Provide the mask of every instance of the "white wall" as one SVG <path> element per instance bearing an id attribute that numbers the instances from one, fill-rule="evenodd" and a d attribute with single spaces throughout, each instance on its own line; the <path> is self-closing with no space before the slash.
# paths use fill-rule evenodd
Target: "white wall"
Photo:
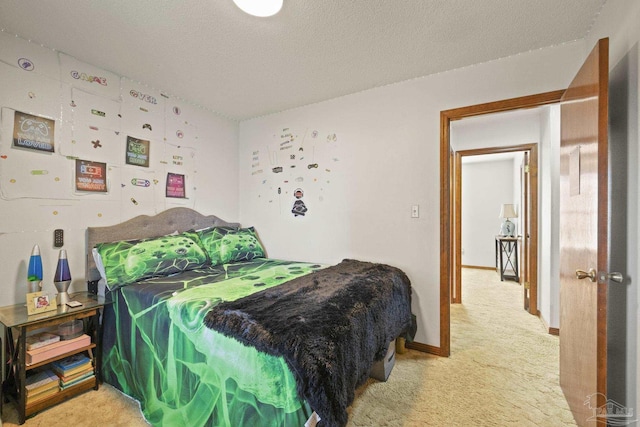
<path id="1" fill-rule="evenodd" d="M 385 262 L 404 269 L 414 284 L 413 309 L 418 318 L 419 326 L 416 341 L 439 347 L 440 255 L 440 155 L 439 151 L 440 111 L 453 108 L 559 89 L 567 86 L 584 58 L 582 42 L 575 42 L 552 48 L 534 51 L 487 63 L 387 86 L 284 112 L 240 122 L 240 219 L 244 224 L 256 225 L 271 257 L 336 262 L 346 257 Z M 267 153 L 271 144 L 276 154 L 284 129 L 293 130 L 299 141 L 312 142 L 313 131 L 318 130 L 318 149 L 328 160 L 311 173 L 279 175 L 270 171 L 278 163 L 292 171 L 286 157 L 278 158 L 272 165 L 268 154 L 258 160 L 259 166 L 253 167 L 255 154 Z M 305 193 L 305 201 L 310 208 L 307 216 L 294 218 L 290 211 L 294 181 L 300 177 L 309 188 Z M 410 209 L 413 204 L 420 206 L 420 218 L 411 218 Z M 326 136 L 336 133 L 337 141 L 326 143 Z"/>
<path id="2" fill-rule="evenodd" d="M 462 236 L 462 265 L 478 267 L 495 267 L 495 236 L 499 234 L 500 228 L 503 220 L 499 218 L 501 204 L 509 203 L 518 204 L 518 199 L 513 199 L 514 184 L 513 177 L 514 159 L 505 160 L 487 161 L 465 163 L 463 159 L 462 172 L 462 204 L 461 208 Z M 517 218 L 512 220 L 517 223 Z"/>
<path id="3" fill-rule="evenodd" d="M 559 328 L 559 280 L 560 276 L 559 263 L 559 203 L 560 150 L 560 109 L 559 105 L 543 107 L 541 117 L 539 163 L 539 226 L 539 247 L 538 254 L 539 260 L 538 291 L 540 315 L 550 328 Z"/>
<path id="4" fill-rule="evenodd" d="M 34 244 L 40 245 L 44 269 L 43 291 L 53 296 L 56 292 L 52 280 L 57 263 L 58 249 L 53 247 L 53 229 L 62 228 L 73 281 L 70 291 L 86 290 L 85 273 L 86 227 L 115 224 L 140 214 L 153 214 L 174 206 L 187 206 L 206 214 L 215 214 L 227 220 L 238 220 L 238 124 L 160 91 L 10 35 L 0 31 L 0 106 L 2 110 L 2 125 L 0 137 L 0 275 L 3 279 L 0 305 L 23 303 L 27 289 L 27 263 Z M 13 109 L 55 120 L 55 150 L 54 154 L 13 148 Z M 75 157 L 107 164 L 108 193 L 93 194 L 76 192 L 74 188 Z M 126 135 L 150 140 L 150 164 L 148 168 L 124 164 Z M 165 198 L 166 172 L 186 174 L 186 199 Z M 105 78 L 102 84 L 72 77 L 68 71 L 69 66 L 88 75 Z M 149 179 L 150 187 L 133 186 L 131 178 Z M 19 58 L 28 58 L 35 67 L 24 69 L 19 66 Z M 131 95 L 132 90 L 152 96 L 145 101 Z M 91 109 L 103 111 L 104 117 L 90 113 Z M 180 114 L 175 114 L 172 107 L 179 107 Z M 151 129 L 143 128 L 144 123 L 152 124 Z M 91 141 L 102 143 L 95 149 Z"/>

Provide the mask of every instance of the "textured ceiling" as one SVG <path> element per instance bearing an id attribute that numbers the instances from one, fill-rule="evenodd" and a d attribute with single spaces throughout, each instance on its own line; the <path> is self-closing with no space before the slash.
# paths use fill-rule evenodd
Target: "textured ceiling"
<path id="1" fill-rule="evenodd" d="M 367 89 L 580 39 L 588 34 L 605 0 L 285 0 L 280 14 L 270 18 L 257 18 L 244 14 L 229 0 L 0 0 L 0 29 L 65 53 L 84 61 L 182 98 L 234 119 L 245 119 L 337 97 Z"/>

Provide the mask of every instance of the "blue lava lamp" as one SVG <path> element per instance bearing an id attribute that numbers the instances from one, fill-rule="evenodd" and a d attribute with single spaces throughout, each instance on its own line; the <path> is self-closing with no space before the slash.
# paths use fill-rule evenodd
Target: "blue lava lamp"
<path id="1" fill-rule="evenodd" d="M 29 261 L 27 274 L 28 282 L 28 293 L 31 293 L 40 291 L 42 286 L 43 273 L 42 262 L 39 246 L 36 244 L 33 248 Z"/>

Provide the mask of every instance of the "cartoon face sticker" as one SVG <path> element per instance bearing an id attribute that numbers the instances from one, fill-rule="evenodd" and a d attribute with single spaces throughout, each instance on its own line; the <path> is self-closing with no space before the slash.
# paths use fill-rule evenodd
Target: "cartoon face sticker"
<path id="1" fill-rule="evenodd" d="M 301 188 L 297 188 L 293 194 L 296 199 L 293 204 L 292 210 L 291 211 L 295 218 L 296 217 L 300 216 L 304 216 L 308 210 L 304 202 L 301 200 L 304 194 L 303 190 Z"/>

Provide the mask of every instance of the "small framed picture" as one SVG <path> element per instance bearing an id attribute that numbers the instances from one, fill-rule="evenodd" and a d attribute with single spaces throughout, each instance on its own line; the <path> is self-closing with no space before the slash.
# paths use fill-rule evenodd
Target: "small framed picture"
<path id="1" fill-rule="evenodd" d="M 27 293 L 27 309 L 28 315 L 41 313 L 50 311 L 58 309 L 57 308 L 56 302 L 55 298 L 50 299 L 48 294 L 44 294 L 41 292 L 35 292 L 33 293 Z"/>

